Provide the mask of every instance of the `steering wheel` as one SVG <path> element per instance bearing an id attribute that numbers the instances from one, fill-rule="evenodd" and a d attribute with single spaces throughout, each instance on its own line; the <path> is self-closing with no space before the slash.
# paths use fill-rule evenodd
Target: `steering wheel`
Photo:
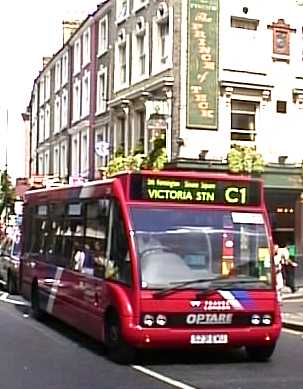
<path id="1" fill-rule="evenodd" d="M 171 251 L 168 247 L 162 246 L 152 246 L 154 247 L 150 247 L 145 249 L 140 252 L 140 256 L 142 257 L 150 252 L 157 251 L 162 251 L 171 252 Z"/>

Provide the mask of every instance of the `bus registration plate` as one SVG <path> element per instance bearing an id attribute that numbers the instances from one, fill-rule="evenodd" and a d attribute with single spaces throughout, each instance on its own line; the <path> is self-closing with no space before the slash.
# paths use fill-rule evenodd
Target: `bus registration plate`
<path id="1" fill-rule="evenodd" d="M 190 343 L 193 344 L 224 344 L 228 343 L 228 335 L 226 334 L 192 334 L 190 339 Z"/>

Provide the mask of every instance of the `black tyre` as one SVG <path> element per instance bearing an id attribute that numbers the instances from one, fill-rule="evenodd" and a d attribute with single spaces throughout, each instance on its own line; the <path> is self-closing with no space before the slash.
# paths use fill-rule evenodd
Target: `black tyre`
<path id="1" fill-rule="evenodd" d="M 135 349 L 129 345 L 125 342 L 122 336 L 120 322 L 118 315 L 115 313 L 111 313 L 107 318 L 105 326 L 105 346 L 108 357 L 113 361 L 122 364 L 128 364 L 132 363 L 135 357 Z"/>
<path id="2" fill-rule="evenodd" d="M 17 290 L 16 280 L 13 276 L 10 271 L 9 271 L 7 275 L 7 286 L 6 288 L 8 293 L 11 294 L 16 294 Z"/>
<path id="3" fill-rule="evenodd" d="M 35 283 L 32 288 L 31 299 L 31 314 L 36 320 L 41 321 L 45 318 L 45 312 L 41 309 L 40 304 L 40 299 L 38 286 Z"/>
<path id="4" fill-rule="evenodd" d="M 270 344 L 272 345 L 262 346 L 246 346 L 246 352 L 250 360 L 254 361 L 258 361 L 262 362 L 266 361 L 270 359 L 275 349 L 275 344 Z"/>

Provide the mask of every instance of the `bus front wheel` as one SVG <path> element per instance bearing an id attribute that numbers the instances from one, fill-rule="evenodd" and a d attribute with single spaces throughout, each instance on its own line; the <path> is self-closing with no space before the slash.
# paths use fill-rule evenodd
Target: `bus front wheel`
<path id="1" fill-rule="evenodd" d="M 260 361 L 260 362 L 269 360 L 273 353 L 275 348 L 275 344 L 270 344 L 272 345 L 260 346 L 246 346 L 246 352 L 248 356 L 249 359 L 253 361 Z"/>
<path id="2" fill-rule="evenodd" d="M 106 320 L 105 327 L 105 345 L 108 357 L 113 361 L 122 364 L 130 364 L 134 360 L 135 354 L 135 349 L 126 343 L 123 338 L 121 331 L 121 327 L 119 318 L 117 314 L 112 312 L 108 316 Z"/>

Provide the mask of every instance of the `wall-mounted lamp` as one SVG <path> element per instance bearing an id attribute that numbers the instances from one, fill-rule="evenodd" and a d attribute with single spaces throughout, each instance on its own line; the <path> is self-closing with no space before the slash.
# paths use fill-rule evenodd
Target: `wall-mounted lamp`
<path id="1" fill-rule="evenodd" d="M 248 13 L 248 7 L 243 7 L 243 13 L 246 14 Z"/>
<path id="2" fill-rule="evenodd" d="M 201 150 L 199 154 L 199 160 L 205 160 L 206 158 L 206 156 L 209 150 Z"/>
<path id="3" fill-rule="evenodd" d="M 289 156 L 279 156 L 278 159 L 279 164 L 285 164 L 288 157 Z"/>
<path id="4" fill-rule="evenodd" d="M 179 147 L 184 146 L 184 139 L 180 137 L 179 136 L 176 140 L 176 142 L 178 146 Z"/>

